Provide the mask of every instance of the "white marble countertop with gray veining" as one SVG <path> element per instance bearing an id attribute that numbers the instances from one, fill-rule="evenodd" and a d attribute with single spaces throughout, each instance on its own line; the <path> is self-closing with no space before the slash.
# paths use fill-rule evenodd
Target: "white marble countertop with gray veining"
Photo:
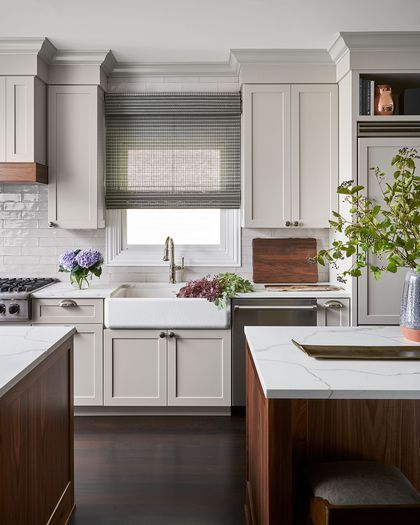
<path id="1" fill-rule="evenodd" d="M 309 357 L 292 343 L 291 338 L 300 343 L 312 344 L 347 345 L 382 345 L 386 346 L 401 345 L 420 345 L 404 339 L 398 326 L 370 326 L 368 327 L 245 327 L 245 333 L 262 388 L 267 398 L 278 399 L 420 399 L 420 361 L 348 360 L 322 360 Z"/>
<path id="2" fill-rule="evenodd" d="M 351 294 L 347 291 L 343 289 L 325 291 L 315 290 L 303 290 L 299 291 L 295 290 L 285 291 L 279 291 L 267 289 L 263 284 L 254 284 L 254 291 L 252 292 L 239 294 L 235 297 L 240 298 L 260 299 L 269 298 L 316 298 L 323 299 L 338 298 L 350 298 Z M 311 287 L 316 285 L 320 287 L 331 285 L 331 283 L 320 283 L 308 284 Z M 296 283 L 297 285 L 302 286 L 302 283 Z M 276 285 L 268 285 L 272 287 Z"/>
<path id="3" fill-rule="evenodd" d="M 0 326 L 0 397 L 2 396 L 61 345 L 65 341 L 75 333 L 75 328 L 70 326 L 51 325 L 47 326 L 40 326 L 21 325 L 17 326 Z"/>
<path id="4" fill-rule="evenodd" d="M 33 298 L 43 299 L 62 298 L 79 298 L 94 299 L 92 298 L 102 299 L 110 297 L 120 285 L 119 283 L 92 283 L 88 288 L 80 290 L 67 282 L 57 282 L 38 291 L 36 291 L 31 294 Z"/>
<path id="5" fill-rule="evenodd" d="M 88 288 L 80 290 L 71 285 L 69 282 L 59 282 L 32 293 L 32 297 L 40 299 L 61 298 L 71 298 L 76 299 L 85 298 L 90 299 L 94 298 L 101 299 L 109 298 L 118 288 L 124 284 L 129 285 L 145 285 L 149 288 L 155 285 L 157 287 L 168 284 L 165 282 L 148 283 L 140 282 L 114 283 L 94 282 Z M 254 291 L 246 294 L 238 294 L 236 298 L 247 298 L 251 299 L 262 298 L 326 298 L 350 298 L 350 293 L 342 289 L 333 291 L 278 291 L 268 290 L 262 285 L 254 285 Z M 178 283 L 180 287 L 186 283 Z M 330 283 L 317 283 L 319 285 Z"/>

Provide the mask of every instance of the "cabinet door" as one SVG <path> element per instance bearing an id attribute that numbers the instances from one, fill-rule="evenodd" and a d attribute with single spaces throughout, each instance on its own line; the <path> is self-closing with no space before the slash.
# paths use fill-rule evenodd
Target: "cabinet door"
<path id="1" fill-rule="evenodd" d="M 6 77 L 6 162 L 34 162 L 34 81 L 34 77 L 24 76 L 20 77 Z"/>
<path id="2" fill-rule="evenodd" d="M 231 342 L 229 330 L 201 330 L 195 331 L 186 330 L 182 331 L 175 331 L 175 337 L 168 337 L 168 405 L 173 406 L 230 406 L 231 402 Z"/>
<path id="3" fill-rule="evenodd" d="M 6 162 L 6 77 L 0 77 L 0 162 Z"/>
<path id="4" fill-rule="evenodd" d="M 104 402 L 106 406 L 112 405 L 131 406 L 167 406 L 167 349 L 166 338 L 159 337 L 160 331 L 136 330 L 104 330 Z"/>
<path id="5" fill-rule="evenodd" d="M 317 326 L 350 326 L 350 299 L 337 298 L 339 299 L 317 299 L 317 304 L 318 308 L 317 315 Z"/>
<path id="6" fill-rule="evenodd" d="M 292 85 L 291 92 L 291 140 L 292 204 L 292 222 L 298 221 L 300 227 L 321 228 L 329 227 L 329 220 L 332 209 L 336 210 L 338 202 L 336 191 L 338 184 L 338 85 Z"/>
<path id="7" fill-rule="evenodd" d="M 103 404 L 103 354 L 102 350 L 103 346 L 103 325 L 98 325 L 81 324 L 76 326 L 77 332 L 74 337 L 74 406 L 94 406 Z"/>
<path id="8" fill-rule="evenodd" d="M 48 93 L 49 124 L 48 129 L 49 193 L 48 219 L 56 226 L 68 229 L 93 229 L 103 225 L 98 223 L 98 155 L 102 153 L 98 151 L 98 86 L 49 86 Z"/>
<path id="9" fill-rule="evenodd" d="M 285 222 L 291 218 L 290 183 L 290 85 L 245 85 L 243 91 L 243 227 L 255 227 L 276 228 L 285 226 Z"/>
<path id="10" fill-rule="evenodd" d="M 403 286 L 406 270 L 400 268 L 396 274 L 383 273 L 380 280 L 375 280 L 371 272 L 365 269 L 358 281 L 358 324 L 383 324 L 398 325 Z M 404 146 L 413 147 L 420 150 L 420 138 L 387 138 L 359 138 L 359 152 L 358 183 L 366 187 L 366 193 L 370 199 L 374 199 L 379 203 L 383 202 L 382 195 L 375 177 L 370 168 L 378 166 L 386 173 L 386 182 L 392 182 L 394 169 L 391 165 L 391 160 L 398 150 Z M 369 255 L 369 263 L 381 265 L 381 261 Z"/>

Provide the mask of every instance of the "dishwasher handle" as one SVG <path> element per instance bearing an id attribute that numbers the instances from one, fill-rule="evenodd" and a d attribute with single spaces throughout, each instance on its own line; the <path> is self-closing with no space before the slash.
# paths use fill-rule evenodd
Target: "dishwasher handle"
<path id="1" fill-rule="evenodd" d="M 317 311 L 318 307 L 315 303 L 314 305 L 263 305 L 259 306 L 257 305 L 253 306 L 249 305 L 235 305 L 233 310 L 300 310 L 313 311 Z"/>

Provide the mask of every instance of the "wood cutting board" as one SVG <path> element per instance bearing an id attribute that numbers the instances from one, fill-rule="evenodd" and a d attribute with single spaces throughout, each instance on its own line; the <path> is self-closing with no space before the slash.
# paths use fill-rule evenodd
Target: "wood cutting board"
<path id="1" fill-rule="evenodd" d="M 252 243 L 253 249 L 253 281 L 256 283 L 316 283 L 318 279 L 317 263 L 312 262 L 317 253 L 316 239 L 312 238 L 290 238 L 286 239 L 268 238 L 255 238 Z"/>

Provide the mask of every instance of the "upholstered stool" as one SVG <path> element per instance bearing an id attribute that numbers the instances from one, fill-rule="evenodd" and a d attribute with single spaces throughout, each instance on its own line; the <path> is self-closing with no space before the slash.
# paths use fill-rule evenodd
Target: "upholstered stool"
<path id="1" fill-rule="evenodd" d="M 336 462 L 314 464 L 307 468 L 306 474 L 312 494 L 309 508 L 310 522 L 315 525 L 420 525 L 420 495 L 398 468 L 371 461 L 342 461 Z"/>

